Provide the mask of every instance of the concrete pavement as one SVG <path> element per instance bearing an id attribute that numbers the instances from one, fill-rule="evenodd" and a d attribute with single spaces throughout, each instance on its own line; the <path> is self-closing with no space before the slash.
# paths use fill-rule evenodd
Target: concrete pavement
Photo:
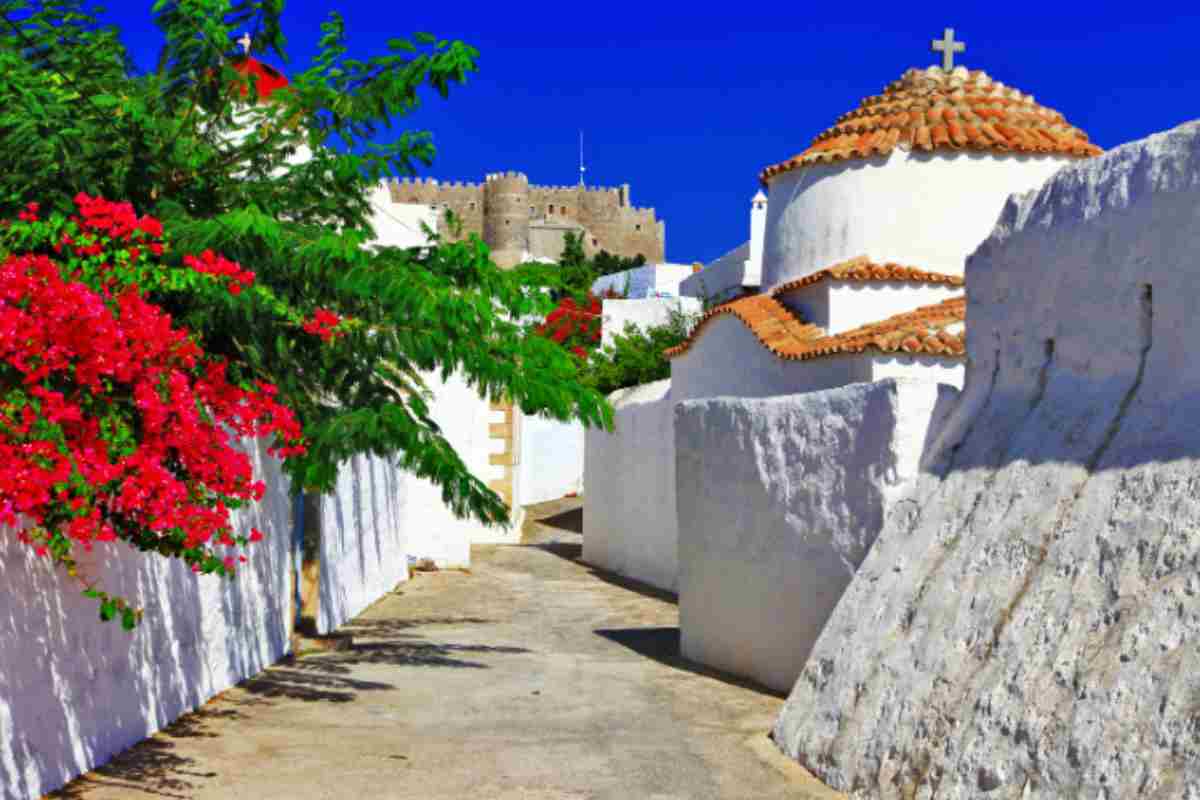
<path id="1" fill-rule="evenodd" d="M 50 797 L 101 800 L 240 798 L 244 800 L 329 800 L 482 798 L 486 800 L 703 800 L 729 798 L 824 800 L 838 797 L 777 752 L 766 735 L 783 701 L 776 695 L 692 667 L 678 659 L 678 612 L 672 598 L 580 564 L 579 501 L 563 501 L 537 508 L 526 528 L 526 545 L 475 548 L 471 572 L 421 573 L 345 627 L 355 636 L 353 650 L 289 658 Z"/>

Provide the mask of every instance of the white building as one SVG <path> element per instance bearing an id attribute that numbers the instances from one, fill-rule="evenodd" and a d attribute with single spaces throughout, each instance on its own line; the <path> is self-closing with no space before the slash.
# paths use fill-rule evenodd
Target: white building
<path id="1" fill-rule="evenodd" d="M 752 201 L 751 238 L 741 253 L 730 254 L 683 283 L 685 293 L 705 275 L 729 301 L 708 311 L 687 342 L 674 350 L 670 387 L 650 395 L 631 393 L 637 409 L 617 406 L 617 431 L 595 450 L 610 461 L 660 471 L 669 461 L 675 471 L 675 491 L 615 519 L 610 511 L 585 519 L 585 559 L 679 589 L 683 655 L 785 691 L 790 689 L 825 621 L 904 490 L 918 474 L 920 456 L 961 386 L 965 359 L 964 260 L 991 230 L 1010 195 L 1035 189 L 1064 165 L 1101 152 L 1057 113 L 976 70 L 915 68 L 838 120 L 798 156 L 765 169 L 759 177 L 771 202 Z M 649 401 L 664 404 L 659 420 L 674 420 L 673 430 L 649 435 L 643 426 L 621 426 L 626 414 L 647 418 Z M 646 537 L 678 536 L 676 574 L 651 560 L 664 548 L 646 548 Z M 591 457 L 592 440 L 606 434 L 589 432 L 588 497 L 613 467 Z M 660 518 L 675 508 L 675 524 L 649 533 L 636 520 Z M 760 274 L 755 270 L 758 213 L 762 213 Z M 641 448 L 645 459 L 617 456 L 623 448 Z M 620 476 L 627 483 L 646 484 L 649 474 Z"/>
<path id="2" fill-rule="evenodd" d="M 750 227 L 750 237 L 747 241 L 690 275 L 681 283 L 680 292 L 684 295 L 713 303 L 727 301 L 758 290 L 761 284 L 762 262 L 767 214 L 768 198 L 760 189 L 751 200 Z"/>

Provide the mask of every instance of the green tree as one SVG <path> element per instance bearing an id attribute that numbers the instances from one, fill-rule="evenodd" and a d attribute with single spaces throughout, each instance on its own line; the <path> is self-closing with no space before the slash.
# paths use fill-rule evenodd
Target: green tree
<path id="1" fill-rule="evenodd" d="M 241 54 L 234 37 L 252 30 L 254 51 L 286 61 L 281 21 L 284 0 L 158 0 L 152 10 L 164 40 L 157 69 L 145 75 L 136 70 L 116 28 L 99 23 L 99 10 L 80 0 L 0 0 L 0 219 L 14 216 L 28 201 L 67 214 L 76 191 L 132 202 L 140 212 L 158 216 L 175 235 L 167 261 L 213 248 L 257 274 L 252 289 L 216 302 L 179 286 L 157 287 L 151 298 L 199 336 L 206 350 L 231 360 L 231 378 L 246 385 L 261 378 L 280 386 L 280 400 L 297 412 L 309 441 L 308 455 L 289 459 L 284 466 L 305 488 L 329 489 L 340 461 L 359 452 L 396 456 L 400 465 L 439 484 L 452 510 L 491 523 L 508 519 L 503 501 L 475 478 L 432 420 L 421 375 L 461 373 L 484 397 L 511 398 L 526 410 L 608 426 L 612 412 L 598 393 L 581 383 L 574 358 L 516 321 L 545 315 L 553 306 L 543 274 L 500 271 L 478 237 L 417 250 L 374 246 L 369 191 L 384 178 L 414 174 L 436 154 L 428 132 L 388 133 L 431 89 L 444 97 L 477 69 L 474 48 L 423 34 L 390 40 L 385 53 L 364 59 L 349 56 L 342 17 L 333 12 L 322 26 L 318 55 L 266 104 L 243 103 L 248 80 L 236 70 Z M 302 330 L 318 310 L 347 318 L 343 335 L 327 342 Z"/>
<path id="2" fill-rule="evenodd" d="M 620 389 L 669 378 L 670 364 L 663 351 L 683 343 L 700 317 L 699 313 L 689 313 L 678 307 L 672 310 L 666 324 L 641 328 L 628 322 L 623 332 L 616 335 L 612 343 L 592 352 L 584 368 L 584 382 L 605 394 Z"/>

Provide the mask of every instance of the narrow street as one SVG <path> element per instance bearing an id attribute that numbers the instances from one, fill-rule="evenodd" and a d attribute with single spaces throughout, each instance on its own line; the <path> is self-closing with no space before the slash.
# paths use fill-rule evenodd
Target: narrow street
<path id="1" fill-rule="evenodd" d="M 578 562 L 581 550 L 579 501 L 563 501 L 536 509 L 523 546 L 476 547 L 471 572 L 420 573 L 343 629 L 353 635 L 353 649 L 291 658 L 237 687 L 111 762 L 50 796 L 83 800 L 139 800 L 146 798 L 273 800 L 364 800 L 378 798 L 521 800 L 699 800 L 729 798 L 813 800 L 838 797 L 777 752 L 766 736 L 782 698 L 690 666 L 678 658 L 678 610 L 671 597 L 593 570 Z"/>

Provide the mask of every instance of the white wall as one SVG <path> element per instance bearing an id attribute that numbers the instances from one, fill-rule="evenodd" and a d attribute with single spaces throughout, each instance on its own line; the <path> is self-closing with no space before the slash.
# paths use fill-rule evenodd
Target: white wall
<path id="1" fill-rule="evenodd" d="M 942 415 L 947 391 L 928 381 L 889 381 L 873 384 L 858 384 L 815 393 L 758 399 L 721 398 L 683 402 L 676 413 L 676 439 L 680 624 L 683 657 L 785 691 L 791 688 L 824 624 L 883 525 L 884 518 L 916 473 L 931 420 Z"/>
<path id="2" fill-rule="evenodd" d="M 598 295 L 609 289 L 619 292 L 627 292 L 628 299 L 638 299 L 663 295 L 678 297 L 681 293 L 680 285 L 683 280 L 692 274 L 693 269 L 691 265 L 661 263 L 650 264 L 597 278 L 592 285 L 592 291 Z"/>
<path id="3" fill-rule="evenodd" d="M 615 409 L 613 434 L 591 428 L 586 431 L 583 558 L 586 563 L 674 592 L 677 587 L 677 530 L 675 494 L 674 414 L 670 379 L 614 392 L 609 398 Z"/>
<path id="4" fill-rule="evenodd" d="M 712 302 L 720 302 L 741 294 L 743 287 L 758 287 L 758 276 L 747 274 L 747 260 L 749 256 L 751 243 L 748 241 L 706 265 L 700 272 L 695 272 L 683 279 L 680 284 L 680 294 L 702 300 L 706 297 Z"/>
<path id="5" fill-rule="evenodd" d="M 964 288 L 933 284 L 918 284 L 899 282 L 852 282 L 831 281 L 830 285 L 829 304 L 830 319 L 825 333 L 833 335 L 868 324 L 883 321 L 889 317 L 925 306 L 932 305 L 963 294 Z"/>
<path id="6" fill-rule="evenodd" d="M 437 232 L 438 209 L 433 205 L 398 203 L 392 202 L 390 188 L 386 183 L 381 183 L 373 190 L 370 201 L 373 209 L 371 222 L 376 234 L 375 244 L 405 248 L 423 246 L 429 242 L 422 230 L 422 223 L 426 225 L 433 231 Z"/>
<path id="7" fill-rule="evenodd" d="M 81 558 L 83 572 L 144 608 L 146 617 L 134 634 L 125 633 L 117 623 L 100 623 L 95 601 L 80 596 L 80 586 L 18 543 L 11 531 L 0 532 L 0 768 L 0 796 L 7 800 L 36 798 L 111 757 L 238 682 L 262 670 L 287 652 L 293 612 L 290 561 L 292 510 L 288 482 L 263 447 L 250 450 L 255 471 L 269 487 L 263 501 L 235 514 L 238 529 L 260 528 L 267 538 L 250 549 L 250 560 L 233 581 L 197 576 L 181 563 L 136 552 L 122 543 L 102 544 Z"/>
<path id="8" fill-rule="evenodd" d="M 742 321 L 730 315 L 719 315 L 707 322 L 701 336 L 685 353 L 672 359 L 672 380 L 676 402 L 688 399 L 723 396 L 746 397 L 766 397 L 811 391 L 871 380 L 871 355 L 840 355 L 806 361 L 791 361 L 780 358 L 766 349 Z"/>
<path id="9" fill-rule="evenodd" d="M 325 633 L 333 630 L 362 611 L 408 577 L 405 521 L 408 502 L 406 484 L 415 481 L 411 476 L 399 470 L 391 459 L 359 455 L 341 464 L 335 493 L 320 497 L 321 521 L 321 557 L 318 632 Z"/>
<path id="10" fill-rule="evenodd" d="M 1009 194 L 1035 189 L 1071 159 L 1055 156 L 996 155 L 967 152 L 954 154 L 910 152 L 897 148 L 887 157 L 808 166 L 771 179 L 762 282 L 767 289 L 857 256 L 866 255 L 877 261 L 891 261 L 928 270 L 962 275 L 965 259 L 990 232 Z"/>
<path id="11" fill-rule="evenodd" d="M 405 512 L 405 526 L 408 532 L 408 553 L 417 558 L 431 558 L 440 568 L 469 566 L 471 543 L 512 539 L 514 529 L 488 528 L 473 520 L 456 518 L 442 500 L 442 489 L 430 481 L 409 476 L 406 490 L 410 499 Z M 474 475 L 486 483 L 503 476 L 503 468 L 489 463 L 489 457 L 500 443 L 489 436 L 489 423 L 502 421 L 502 417 L 491 411 L 487 400 L 483 398 L 457 374 L 443 382 L 437 374 L 424 374 L 424 380 L 435 396 L 430 405 L 432 418 L 441 428 L 444 435 Z"/>
<path id="12" fill-rule="evenodd" d="M 1200 348 L 1200 123 L 1192 122 L 1063 169 L 1038 192 L 1011 200 L 991 236 L 967 261 L 969 366 L 964 391 L 912 496 L 914 513 L 892 517 L 826 626 L 775 728 L 774 741 L 834 787 L 866 796 L 929 795 L 920 777 L 935 779 L 938 798 L 987 796 L 1050 800 L 1067 797 L 1200 797 L 1200 760 L 1196 756 L 1196 698 L 1200 692 L 1200 492 Z"/>
<path id="13" fill-rule="evenodd" d="M 516 467 L 516 504 L 523 506 L 559 499 L 571 493 L 580 493 L 583 489 L 585 428 L 578 422 L 562 422 L 543 416 L 520 414 L 518 440 L 519 461 Z"/>
<path id="14" fill-rule="evenodd" d="M 610 345 L 617 334 L 623 334 L 627 324 L 632 324 L 641 329 L 664 325 L 668 322 L 672 311 L 676 310 L 691 314 L 699 314 L 701 307 L 700 300 L 688 297 L 652 298 L 622 300 L 606 299 L 602 301 L 602 331 L 601 346 Z"/>

